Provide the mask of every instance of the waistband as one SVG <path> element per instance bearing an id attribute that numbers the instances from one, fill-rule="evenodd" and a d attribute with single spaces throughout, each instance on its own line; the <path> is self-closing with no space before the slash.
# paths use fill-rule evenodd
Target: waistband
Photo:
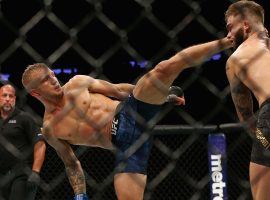
<path id="1" fill-rule="evenodd" d="M 270 105 L 270 98 L 266 99 L 261 105 L 260 108 L 261 108 L 267 104 L 269 103 Z"/>

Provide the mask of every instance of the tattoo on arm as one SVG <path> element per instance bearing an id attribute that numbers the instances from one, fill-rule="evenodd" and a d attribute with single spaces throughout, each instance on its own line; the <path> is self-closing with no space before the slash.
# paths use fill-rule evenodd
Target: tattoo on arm
<path id="1" fill-rule="evenodd" d="M 72 149 L 68 144 L 64 144 L 65 148 L 57 152 L 58 154 L 61 158 L 65 165 L 67 175 L 70 183 L 73 189 L 75 194 L 86 193 L 86 186 L 84 173 L 82 168 L 80 162 L 75 155 Z"/>
<path id="2" fill-rule="evenodd" d="M 69 181 L 73 188 L 75 194 L 84 193 L 86 192 L 85 177 L 81 167 L 80 167 L 80 164 L 78 163 L 76 163 L 76 165 L 71 165 L 70 166 L 66 166 L 66 170 Z M 77 166 L 76 166 L 77 164 L 79 167 Z"/>
<path id="3" fill-rule="evenodd" d="M 253 116 L 253 103 L 251 94 L 247 87 L 245 86 L 241 83 L 234 85 L 231 89 L 231 93 L 233 101 L 234 102 L 237 113 L 240 120 L 241 121 L 245 121 L 249 119 L 249 118 Z"/>
<path id="4" fill-rule="evenodd" d="M 44 135 L 47 141 L 56 151 L 59 156 L 62 160 L 65 166 L 67 175 L 70 183 L 73 189 L 75 194 L 86 193 L 86 186 L 84 173 L 81 166 L 80 161 L 78 160 L 69 144 L 56 138 L 51 134 L 46 134 Z"/>

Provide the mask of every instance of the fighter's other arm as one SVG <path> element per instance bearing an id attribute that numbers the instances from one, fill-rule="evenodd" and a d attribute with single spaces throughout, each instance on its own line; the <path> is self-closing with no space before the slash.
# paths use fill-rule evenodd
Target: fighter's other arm
<path id="1" fill-rule="evenodd" d="M 229 58 L 226 64 L 226 72 L 230 87 L 232 99 L 234 103 L 236 111 L 240 121 L 245 121 L 250 120 L 253 115 L 253 103 L 252 96 L 250 91 L 239 79 L 236 75 L 235 71 L 234 70 L 236 66 L 236 62 L 232 61 L 234 60 Z"/>
<path id="2" fill-rule="evenodd" d="M 41 140 L 40 140 L 36 142 L 34 146 L 34 157 L 33 161 L 32 170 L 39 173 L 43 164 L 45 158 L 46 146 L 45 141 Z"/>
<path id="3" fill-rule="evenodd" d="M 50 127 L 48 123 L 44 123 L 43 128 L 43 134 L 45 138 L 49 145 L 50 145 L 55 149 L 57 153 L 64 163 L 69 181 L 74 191 L 75 195 L 86 194 L 86 188 L 85 177 L 79 160 L 78 160 L 69 144 L 62 140 L 57 139 L 52 133 L 51 127 Z"/>
<path id="4" fill-rule="evenodd" d="M 89 92 L 102 94 L 106 96 L 115 98 L 121 100 L 127 98 L 129 94 L 131 94 L 134 88 L 134 85 L 126 83 L 113 84 L 107 81 L 99 79 L 95 79 L 89 76 L 82 75 L 78 75 L 74 77 L 73 77 L 70 81 L 72 89 L 79 90 L 86 87 L 88 88 Z"/>
<path id="5" fill-rule="evenodd" d="M 95 79 L 95 82 L 92 83 L 89 88 L 88 88 L 90 92 L 95 92 L 103 94 L 103 95 L 116 98 L 120 100 L 123 100 L 127 98 L 129 94 L 131 94 L 134 88 L 134 85 L 126 83 L 113 84 L 107 81 L 102 80 L 98 79 Z"/>
<path id="6" fill-rule="evenodd" d="M 42 166 L 44 162 L 46 149 L 46 145 L 44 140 L 39 140 L 35 142 L 34 147 L 33 154 L 33 158 L 32 171 L 28 178 L 27 182 L 27 186 L 30 191 L 33 190 L 37 189 L 36 188 L 40 183 L 40 176 L 39 174 L 41 170 Z"/>

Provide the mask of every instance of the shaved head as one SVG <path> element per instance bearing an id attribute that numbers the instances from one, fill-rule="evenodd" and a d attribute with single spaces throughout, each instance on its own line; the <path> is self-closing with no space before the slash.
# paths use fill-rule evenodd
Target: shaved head
<path id="1" fill-rule="evenodd" d="M 41 71 L 44 70 L 48 70 L 49 68 L 46 64 L 42 63 L 36 63 L 32 65 L 29 65 L 25 70 L 22 76 L 22 83 L 24 87 L 28 90 L 35 89 L 38 85 L 38 80 L 37 82 L 38 77 L 35 76 L 36 73 Z"/>

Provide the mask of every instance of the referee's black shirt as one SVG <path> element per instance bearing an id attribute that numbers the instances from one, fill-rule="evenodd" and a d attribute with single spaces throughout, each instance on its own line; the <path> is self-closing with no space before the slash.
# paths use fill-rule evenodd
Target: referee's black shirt
<path id="1" fill-rule="evenodd" d="M 33 149 L 34 145 L 39 139 L 40 129 L 35 122 L 31 116 L 27 113 L 15 108 L 12 114 L 5 120 L 0 117 L 0 173 L 4 173 L 4 172 L 9 170 L 19 163 L 28 165 L 31 167 L 33 160 Z"/>

